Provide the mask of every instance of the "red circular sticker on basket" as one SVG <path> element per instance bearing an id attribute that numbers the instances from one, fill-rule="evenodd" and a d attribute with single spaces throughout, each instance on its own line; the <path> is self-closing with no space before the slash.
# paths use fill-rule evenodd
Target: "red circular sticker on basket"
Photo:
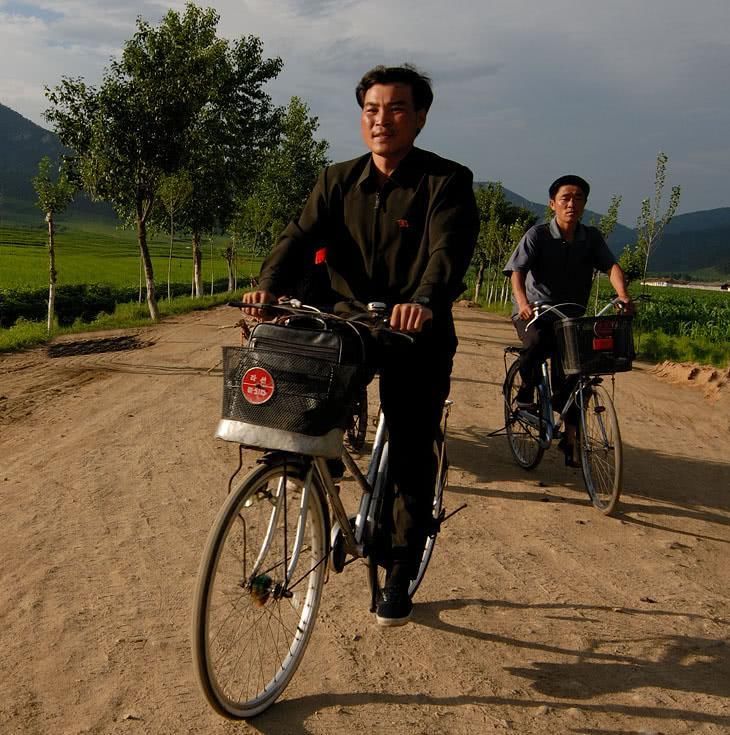
<path id="1" fill-rule="evenodd" d="M 275 388 L 275 383 L 270 373 L 262 367 L 255 367 L 247 370 L 242 379 L 241 384 L 241 390 L 244 397 L 249 403 L 256 405 L 265 403 L 273 396 Z"/>

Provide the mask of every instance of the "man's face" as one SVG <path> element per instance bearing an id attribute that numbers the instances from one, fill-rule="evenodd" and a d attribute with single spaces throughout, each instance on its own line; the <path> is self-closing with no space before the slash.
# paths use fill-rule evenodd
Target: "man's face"
<path id="1" fill-rule="evenodd" d="M 583 191 L 580 187 L 573 185 L 564 185 L 559 188 L 554 199 L 550 199 L 549 204 L 550 208 L 554 211 L 558 223 L 561 227 L 568 226 L 575 226 L 581 218 L 586 205 L 586 197 Z"/>
<path id="2" fill-rule="evenodd" d="M 364 97 L 361 118 L 361 132 L 365 143 L 373 154 L 387 158 L 401 158 L 411 149 L 418 131 L 426 123 L 426 110 L 415 110 L 411 86 L 402 84 L 376 84 L 368 89 Z"/>

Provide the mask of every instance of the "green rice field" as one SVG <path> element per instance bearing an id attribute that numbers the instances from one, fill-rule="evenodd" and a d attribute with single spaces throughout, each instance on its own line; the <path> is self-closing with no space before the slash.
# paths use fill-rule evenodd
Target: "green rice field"
<path id="1" fill-rule="evenodd" d="M 116 286 L 133 286 L 139 282 L 140 266 L 139 249 L 134 231 L 90 224 L 84 227 L 60 226 L 56 234 L 56 265 L 59 285 L 84 284 L 102 284 Z M 48 285 L 47 231 L 41 227 L 14 227 L 0 226 L 0 289 L 34 289 Z M 227 266 L 222 254 L 229 241 L 223 237 L 216 237 L 211 241 L 203 241 L 203 282 L 210 283 L 211 273 L 214 280 L 227 277 Z M 158 290 L 162 292 L 167 279 L 169 235 L 150 233 L 148 240 Z M 172 283 L 190 283 L 192 276 L 191 241 L 175 238 L 170 279 Z M 238 274 L 245 277 L 252 271 L 257 271 L 261 260 L 244 255 L 238 258 Z"/>
<path id="2" fill-rule="evenodd" d="M 639 355 L 653 361 L 669 360 L 698 362 L 724 367 L 730 363 L 730 292 L 694 289 L 648 287 L 650 301 L 641 304 L 633 326 Z M 128 229 L 116 229 L 105 223 L 86 222 L 59 226 L 56 238 L 58 285 L 100 285 L 122 288 L 138 287 L 140 280 L 140 258 L 135 233 Z M 4 292 L 16 298 L 24 292 L 47 288 L 48 280 L 47 234 L 42 226 L 0 226 L 0 301 Z M 229 241 L 225 237 L 219 236 L 202 243 L 204 289 L 207 294 L 211 279 L 218 282 L 228 277 L 223 252 Z M 163 233 L 149 233 L 148 240 L 159 297 L 166 294 L 169 236 Z M 170 279 L 172 284 L 190 284 L 192 275 L 191 245 L 189 239 L 175 238 Z M 238 288 L 244 288 L 250 275 L 258 272 L 261 260 L 244 252 L 237 257 Z M 601 297 L 610 295 L 602 284 Z M 640 286 L 632 286 L 632 292 L 638 293 Z"/>

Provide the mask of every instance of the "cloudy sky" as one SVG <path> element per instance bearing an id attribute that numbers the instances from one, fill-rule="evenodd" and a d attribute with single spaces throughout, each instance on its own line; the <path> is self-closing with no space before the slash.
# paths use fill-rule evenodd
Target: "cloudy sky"
<path id="1" fill-rule="evenodd" d="M 377 63 L 413 62 L 434 78 L 435 102 L 418 144 L 470 166 L 478 180 L 496 180 L 533 201 L 545 201 L 548 182 L 564 172 L 580 173 L 592 182 L 591 208 L 604 212 L 613 193 L 624 196 L 619 221 L 633 227 L 642 197 L 652 195 L 656 155 L 661 149 L 669 155 L 668 185 L 682 185 L 681 213 L 730 205 L 730 0 L 413 0 L 218 0 L 208 2 L 220 12 L 219 34 L 231 38 L 253 33 L 263 39 L 266 55 L 283 57 L 285 69 L 269 90 L 276 103 L 285 104 L 293 93 L 303 97 L 320 120 L 320 134 L 329 141 L 334 160 L 351 158 L 363 152 L 353 89 L 362 73 Z M 145 0 L 0 0 L 0 102 L 43 125 L 44 85 L 55 86 L 62 76 L 82 76 L 92 85 L 134 30 L 137 15 L 156 23 L 169 8 L 184 8 L 184 2 Z"/>

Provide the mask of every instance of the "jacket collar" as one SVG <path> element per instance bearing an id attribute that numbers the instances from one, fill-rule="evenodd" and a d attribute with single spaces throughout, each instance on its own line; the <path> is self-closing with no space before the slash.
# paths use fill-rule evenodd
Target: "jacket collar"
<path id="1" fill-rule="evenodd" d="M 563 236 L 557 224 L 555 217 L 550 220 L 549 229 L 551 236 L 555 239 L 564 240 Z M 587 240 L 587 232 L 585 226 L 579 222 L 577 226 L 575 235 L 574 242 L 578 242 Z"/>
<path id="2" fill-rule="evenodd" d="M 404 188 L 413 185 L 420 177 L 420 168 L 419 164 L 422 156 L 422 151 L 414 147 L 399 164 L 395 171 L 388 178 L 388 182 L 397 187 Z M 366 186 L 374 188 L 377 177 L 371 154 L 369 155 L 364 166 L 361 174 L 357 181 L 357 185 L 360 189 Z"/>

